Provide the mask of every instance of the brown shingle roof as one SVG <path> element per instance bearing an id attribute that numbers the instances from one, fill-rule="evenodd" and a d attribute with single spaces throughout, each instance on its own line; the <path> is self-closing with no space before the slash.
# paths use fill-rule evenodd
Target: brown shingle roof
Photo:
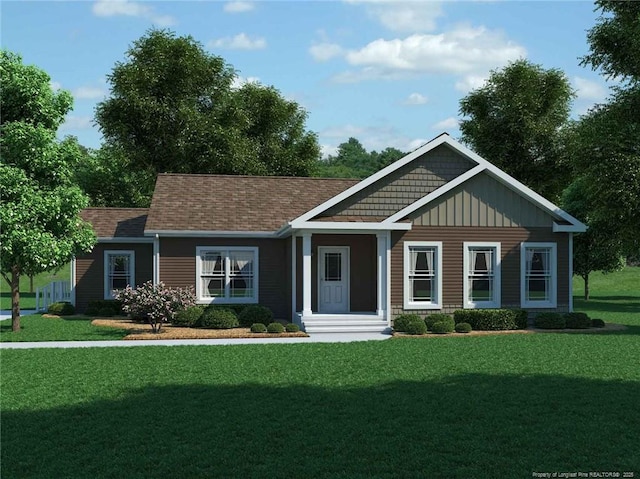
<path id="1" fill-rule="evenodd" d="M 127 238 L 144 236 L 143 235 L 149 209 L 145 208 L 85 208 L 80 214 L 83 220 L 91 223 L 95 232 L 97 237 L 120 237 Z"/>
<path id="2" fill-rule="evenodd" d="M 248 231 L 271 232 L 278 230 L 287 222 L 297 217 L 357 183 L 360 180 L 290 177 L 275 177 L 208 175 L 160 174 L 157 179 L 156 185 L 146 227 L 146 231 Z"/>

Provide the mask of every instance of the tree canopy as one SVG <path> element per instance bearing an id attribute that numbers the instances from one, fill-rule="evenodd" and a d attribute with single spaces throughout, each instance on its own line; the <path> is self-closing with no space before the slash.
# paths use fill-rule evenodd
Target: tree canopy
<path id="1" fill-rule="evenodd" d="M 545 69 L 526 60 L 518 60 L 507 65 L 504 69 L 492 71 L 485 85 L 471 92 L 460 101 L 460 112 L 465 118 L 459 123 L 463 141 L 471 146 L 477 153 L 542 195 L 556 201 L 562 190 L 569 183 L 568 170 L 564 164 L 559 135 L 561 130 L 567 123 L 574 93 L 565 74 L 557 69 Z"/>
<path id="2" fill-rule="evenodd" d="M 0 125 L 0 183 L 2 187 L 2 203 L 0 207 L 0 271 L 12 289 L 12 330 L 19 330 L 19 279 L 22 274 L 31 275 L 61 267 L 82 251 L 89 251 L 96 239 L 91 227 L 80 219 L 78 213 L 87 203 L 87 198 L 73 182 L 72 169 L 81 154 L 75 141 L 57 141 L 54 134 L 72 105 L 71 95 L 64 91 L 52 92 L 49 75 L 36 67 L 24 65 L 20 56 L 3 50 L 0 54 L 0 70 L 1 76 L 0 103 L 3 113 Z"/>
<path id="3" fill-rule="evenodd" d="M 315 134 L 304 129 L 307 113 L 295 102 L 286 99 L 274 88 L 251 83 L 235 87 L 236 71 L 220 57 L 208 53 L 201 44 L 189 36 L 176 36 L 172 31 L 152 29 L 134 43 L 127 52 L 127 60 L 116 64 L 108 78 L 111 90 L 111 96 L 96 107 L 96 120 L 110 148 L 117 148 L 130 162 L 133 168 L 152 172 L 205 173 L 309 176 L 319 155 L 319 148 Z"/>
<path id="4" fill-rule="evenodd" d="M 404 156 L 406 154 L 396 148 L 388 147 L 380 152 L 374 151 L 368 152 L 357 138 L 350 137 L 346 142 L 340 144 L 336 155 L 330 155 L 327 159 L 319 160 L 317 166 L 315 174 L 321 177 L 356 178 L 363 178 L 367 177 Z"/>

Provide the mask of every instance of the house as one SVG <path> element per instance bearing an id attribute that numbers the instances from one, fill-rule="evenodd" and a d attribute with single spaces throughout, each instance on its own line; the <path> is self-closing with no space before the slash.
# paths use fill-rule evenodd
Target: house
<path id="1" fill-rule="evenodd" d="M 78 311 L 83 311 L 91 299 L 111 298 L 114 289 L 151 280 L 173 287 L 194 286 L 199 304 L 259 303 L 272 309 L 275 317 L 295 321 L 310 331 L 384 330 L 390 327 L 395 316 L 404 312 L 449 312 L 463 308 L 524 308 L 530 311 L 572 311 L 572 235 L 587 230 L 583 224 L 444 133 L 363 181 L 338 179 L 209 175 L 159 174 L 149 209 L 89 208 L 81 216 L 93 225 L 99 240 L 92 252 L 74 259 L 72 293 Z"/>

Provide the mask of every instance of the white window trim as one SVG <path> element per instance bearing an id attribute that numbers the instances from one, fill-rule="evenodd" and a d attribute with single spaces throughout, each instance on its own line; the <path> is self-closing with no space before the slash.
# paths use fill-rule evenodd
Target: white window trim
<path id="1" fill-rule="evenodd" d="M 501 304 L 501 242 L 463 242 L 463 306 L 465 309 L 480 308 L 500 308 Z M 494 256 L 495 260 L 494 272 L 493 301 L 471 301 L 469 297 L 469 271 L 470 267 L 469 260 L 469 252 L 470 248 L 493 248 L 495 252 Z"/>
<path id="2" fill-rule="evenodd" d="M 104 250 L 103 280 L 104 298 L 108 300 L 113 299 L 113 294 L 109 287 L 109 255 L 127 255 L 130 257 L 129 264 L 129 268 L 130 286 L 135 287 L 135 250 Z"/>
<path id="3" fill-rule="evenodd" d="M 521 245 L 520 277 L 521 301 L 521 308 L 557 308 L 557 289 L 558 285 L 557 270 L 557 243 L 549 242 L 522 242 Z M 550 297 L 548 301 L 526 301 L 526 248 L 546 248 L 550 249 L 550 274 L 551 272 Z"/>
<path id="4" fill-rule="evenodd" d="M 442 278 L 443 274 L 442 253 L 442 242 L 410 241 L 405 241 L 403 253 L 404 257 L 404 269 L 403 273 L 404 277 L 403 281 L 404 285 L 403 291 L 404 303 L 403 307 L 407 310 L 418 309 L 442 309 Z M 436 266 L 435 270 L 436 288 L 436 301 L 412 301 L 409 296 L 410 286 L 409 278 L 410 264 L 410 247 L 436 247 Z"/>
<path id="5" fill-rule="evenodd" d="M 257 304 L 259 296 L 259 247 L 233 246 L 224 246 L 213 245 L 209 246 L 196 246 L 196 277 L 195 281 L 196 287 L 196 296 L 198 304 Z M 228 283 L 229 261 L 229 251 L 249 251 L 254 253 L 254 269 L 253 273 L 254 283 L 254 293 L 253 297 L 239 298 L 216 297 L 212 298 L 203 296 L 202 291 L 202 282 L 201 280 L 202 266 L 201 256 L 204 251 L 218 251 L 225 252 L 224 260 L 225 262 L 226 280 Z"/>

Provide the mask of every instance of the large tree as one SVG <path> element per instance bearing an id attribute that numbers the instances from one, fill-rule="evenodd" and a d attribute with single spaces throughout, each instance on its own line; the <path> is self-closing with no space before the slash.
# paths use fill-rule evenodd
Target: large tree
<path id="1" fill-rule="evenodd" d="M 460 101 L 460 113 L 465 118 L 459 123 L 463 141 L 468 144 L 479 154 L 537 192 L 552 200 L 557 200 L 562 190 L 569 182 L 568 171 L 563 162 L 559 133 L 567 122 L 574 93 L 565 74 L 557 69 L 546 69 L 522 59 L 511 63 L 501 70 L 492 71 L 484 86 L 471 92 Z"/>
<path id="2" fill-rule="evenodd" d="M 0 272 L 12 289 L 12 330 L 20 330 L 19 279 L 22 274 L 31 275 L 58 268 L 70 261 L 77 253 L 90 250 L 95 241 L 95 236 L 90 226 L 80 219 L 78 213 L 87 203 L 87 198 L 73 182 L 72 169 L 81 154 L 75 141 L 56 141 L 55 132 L 72 106 L 72 97 L 67 91 L 52 91 L 49 76 L 37 67 L 24 65 L 20 56 L 4 50 L 0 52 L 0 107 L 2 114 L 0 121 L 0 183 L 2 187 L 2 202 L 0 208 Z"/>
<path id="3" fill-rule="evenodd" d="M 620 80 L 607 102 L 595 107 L 572 128 L 569 137 L 575 171 L 584 178 L 584 188 L 593 200 L 590 213 L 592 218 L 600 223 L 607 224 L 610 235 L 620 238 L 627 253 L 636 256 L 640 250 L 640 222 L 638 216 L 640 201 L 640 2 L 599 0 L 595 3 L 602 14 L 587 36 L 592 52 L 583 58 L 582 63 Z"/>
<path id="4" fill-rule="evenodd" d="M 255 84 L 246 84 L 240 88 L 234 87 L 235 71 L 222 58 L 208 53 L 201 44 L 189 36 L 176 36 L 172 31 L 152 29 L 134 43 L 127 52 L 127 61 L 117 63 L 108 78 L 111 88 L 111 96 L 96 107 L 96 120 L 109 146 L 118 148 L 137 169 L 161 172 L 287 175 L 308 175 L 319 153 L 316 135 L 305 130 L 306 112 L 294 102 L 284 99 L 276 89 Z"/>
<path id="5" fill-rule="evenodd" d="M 573 256 L 573 272 L 584 280 L 584 299 L 588 301 L 590 293 L 589 286 L 589 279 L 591 272 L 600 271 L 604 273 L 612 272 L 621 269 L 624 265 L 622 242 L 619 237 L 611 235 L 609 222 L 592 217 L 594 197 L 590 193 L 585 183 L 584 177 L 578 177 L 562 194 L 562 204 L 563 208 L 588 226 L 588 230 L 584 233 L 576 235 L 574 239 Z"/>
<path id="6" fill-rule="evenodd" d="M 330 155 L 328 158 L 318 161 L 315 176 L 346 178 L 365 178 L 404 156 L 403 152 L 395 148 L 389 147 L 380 152 L 374 151 L 368 152 L 361 143 L 360 141 L 352 137 L 345 142 L 340 144 L 336 155 Z"/>

